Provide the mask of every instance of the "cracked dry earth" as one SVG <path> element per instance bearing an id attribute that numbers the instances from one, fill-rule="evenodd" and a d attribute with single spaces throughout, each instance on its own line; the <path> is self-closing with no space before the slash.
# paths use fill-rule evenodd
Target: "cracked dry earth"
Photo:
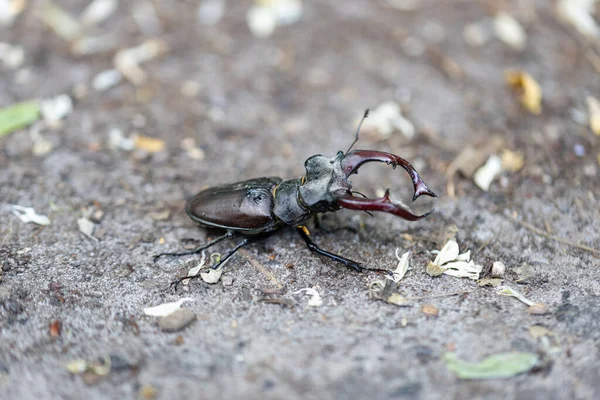
<path id="1" fill-rule="evenodd" d="M 550 1 L 420 1 L 414 10 L 402 11 L 377 1 L 305 2 L 302 19 L 293 25 L 277 27 L 271 38 L 252 37 L 245 20 L 249 2 L 228 2 L 222 20 L 209 27 L 197 23 L 197 2 L 155 2 L 160 28 L 152 34 L 170 45 L 167 54 L 144 65 L 148 81 L 137 87 L 126 81 L 104 92 L 91 90 L 79 98 L 60 128 L 44 132 L 53 150 L 34 156 L 28 128 L 0 138 L 0 202 L 32 207 L 53 221 L 47 228 L 23 223 L 7 211 L 0 213 L 0 398 L 107 398 L 466 399 L 592 399 L 600 396 L 600 263 L 597 252 L 556 241 L 555 237 L 595 249 L 600 249 L 598 170 L 599 137 L 572 118 L 572 110 L 585 110 L 585 97 L 600 93 L 600 78 L 586 54 L 599 47 L 556 20 Z M 370 297 L 368 284 L 383 277 L 373 273 L 358 274 L 310 253 L 295 232 L 287 230 L 234 256 L 218 284 L 193 281 L 175 294 L 168 284 L 199 262 L 195 256 L 151 262 L 153 254 L 205 242 L 218 234 L 199 229 L 182 212 L 185 198 L 207 186 L 261 176 L 301 177 L 305 158 L 318 153 L 332 155 L 348 146 L 362 109 L 395 99 L 417 130 L 411 141 L 398 131 L 385 138 L 367 129 L 357 147 L 393 152 L 413 162 L 440 199 L 415 208 L 437 210 L 423 221 L 411 223 L 386 215 L 344 211 L 324 217 L 325 230 L 310 229 L 317 244 L 377 268 L 396 268 L 395 248 L 411 252 L 411 268 L 397 289 L 403 297 L 420 297 L 402 308 Z M 1 40 L 24 47 L 28 81 L 16 80 L 18 71 L 0 70 L 0 105 L 66 93 L 111 66 L 113 52 L 74 57 L 67 43 L 50 31 L 27 8 L 12 26 L 0 28 Z M 531 300 L 548 305 L 549 313 L 532 316 L 526 305 L 469 279 L 427 275 L 426 267 L 451 234 L 483 269 L 482 278 L 490 278 L 493 261 L 506 264 L 505 282 Z M 463 176 L 453 176 L 454 196 L 449 196 L 447 168 L 464 146 L 482 146 L 498 134 L 505 149 L 523 152 L 525 166 L 516 173 L 503 172 L 485 193 Z M 499 352 L 516 351 L 539 354 L 541 362 L 532 370 L 509 379 L 461 380 L 447 369 L 443 354 L 454 351 L 460 359 L 476 362 Z M 527 29 L 525 50 L 515 52 L 494 37 L 481 47 L 468 46 L 463 37 L 464 26 L 475 21 L 490 21 L 500 8 L 513 14 Z M 409 180 L 404 171 L 376 164 L 364 168 L 353 184 L 368 195 L 389 186 L 398 198 L 409 199 Z M 504 81 L 505 69 L 523 69 L 536 78 L 544 93 L 542 114 L 530 115 Z M 178 332 L 164 332 L 143 308 L 190 297 L 184 306 L 196 314 L 196 321 Z M 120 48 L 136 46 L 149 36 L 132 19 L 133 5 L 124 2 L 102 27 L 115 33 Z M 161 139 L 167 146 L 158 152 L 110 148 L 109 132 L 114 129 Z M 70 374 L 66 366 L 75 360 L 102 361 L 109 357 L 109 373 Z M 77 221 L 89 206 L 103 211 L 90 240 L 79 231 Z M 194 140 L 204 156 L 193 158 L 180 144 L 186 137 Z M 318 307 L 309 307 L 304 288 L 315 288 L 324 302 Z M 64 1 L 59 4 L 75 16 L 84 7 L 77 1 Z M 180 86 L 187 81 L 197 82 L 197 94 L 183 95 Z M 542 326 L 550 332 L 544 337 L 531 336 L 531 326 Z M 213 250 L 223 252 L 231 245 L 223 242 Z"/>

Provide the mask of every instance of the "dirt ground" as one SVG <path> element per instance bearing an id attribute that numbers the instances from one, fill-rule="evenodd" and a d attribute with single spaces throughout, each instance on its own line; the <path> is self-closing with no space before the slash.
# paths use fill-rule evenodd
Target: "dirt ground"
<path id="1" fill-rule="evenodd" d="M 0 41 L 24 48 L 24 62 L 15 68 L 0 65 L 0 108 L 23 100 L 49 98 L 66 93 L 74 99 L 73 110 L 55 127 L 43 127 L 41 135 L 51 145 L 44 151 L 32 151 L 40 138 L 28 127 L 0 138 L 0 203 L 31 207 L 50 218 L 50 226 L 26 225 L 5 209 L 0 214 L 0 398 L 105 398 L 466 399 L 591 399 L 600 397 L 600 227 L 599 184 L 600 140 L 587 125 L 587 96 L 600 94 L 597 39 L 588 39 L 557 18 L 552 1 L 389 1 L 305 1 L 301 19 L 293 24 L 280 26 L 266 39 L 251 34 L 246 19 L 250 1 L 228 1 L 220 19 L 213 24 L 199 22 L 197 2 L 121 2 L 115 13 L 89 30 L 89 36 L 111 33 L 115 46 L 93 54 L 75 55 L 69 42 L 45 26 L 35 14 L 41 3 L 32 1 L 10 26 L 0 27 Z M 419 211 L 435 205 L 435 213 L 420 222 L 409 222 L 387 215 L 344 211 L 324 217 L 325 230 L 312 229 L 317 244 L 376 268 L 396 268 L 395 250 L 411 251 L 410 268 L 397 291 L 410 300 L 406 308 L 369 297 L 369 284 L 384 277 L 375 273 L 358 274 L 309 252 L 295 232 L 286 230 L 232 258 L 218 284 L 193 281 L 175 293 L 168 284 L 198 263 L 199 257 L 165 258 L 153 264 L 151 255 L 201 243 L 219 234 L 198 228 L 183 212 L 185 198 L 205 187 L 260 176 L 301 177 L 305 158 L 320 153 L 331 155 L 348 147 L 363 109 L 394 100 L 417 130 L 412 140 L 398 130 L 386 136 L 369 127 L 356 147 L 389 151 L 413 162 L 429 186 L 441 196 L 433 202 L 417 201 Z M 482 278 L 490 278 L 493 261 L 506 264 L 505 285 L 550 309 L 545 315 L 532 315 L 525 304 L 469 279 L 426 274 L 426 266 L 451 235 L 483 268 Z M 524 155 L 523 169 L 502 172 L 485 192 L 460 173 L 449 178 L 448 167 L 464 147 L 489 145 L 493 134 L 501 138 L 501 148 Z M 450 351 L 465 361 L 478 362 L 490 355 L 512 351 L 536 353 L 540 360 L 532 370 L 507 379 L 460 380 L 447 367 L 443 356 Z M 142 65 L 147 79 L 136 86 L 126 79 L 103 92 L 92 88 L 94 75 L 111 68 L 116 51 L 136 46 L 150 38 L 163 41 L 166 52 Z M 143 308 L 184 298 L 198 320 L 177 333 L 163 332 Z M 368 194 L 390 185 L 400 198 L 408 199 L 409 180 L 404 171 L 370 164 L 354 183 Z M 504 79 L 506 69 L 527 71 L 544 92 L 540 115 L 528 113 Z M 493 20 L 499 11 L 509 12 L 525 28 L 526 44 L 515 50 L 493 35 Z M 66 365 L 75 360 L 102 361 L 110 358 L 109 373 L 70 373 Z M 131 149 L 110 139 L 118 129 L 126 139 L 136 134 L 163 140 L 165 149 L 147 147 L 139 140 Z M 77 220 L 90 209 L 103 212 L 90 239 L 79 231 Z M 469 44 L 464 29 L 473 22 L 490 35 L 482 45 Z M 315 288 L 324 300 L 320 307 L 309 307 L 304 288 Z M 78 19 L 85 2 L 59 1 L 59 5 Z M 437 317 L 422 311 L 425 304 L 435 307 Z M 219 244 L 213 251 L 225 251 L 231 244 Z M 537 336 L 531 326 L 547 328 Z"/>

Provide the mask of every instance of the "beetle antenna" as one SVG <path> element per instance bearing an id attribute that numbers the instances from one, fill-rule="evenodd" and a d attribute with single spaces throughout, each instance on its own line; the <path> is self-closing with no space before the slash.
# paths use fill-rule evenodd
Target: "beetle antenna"
<path id="1" fill-rule="evenodd" d="M 359 138 L 359 133 L 362 125 L 364 121 L 368 116 L 369 112 L 369 109 L 366 109 L 364 114 L 359 124 L 357 129 L 355 138 L 354 140 L 346 152 L 346 154 L 347 154 L 358 140 Z"/>

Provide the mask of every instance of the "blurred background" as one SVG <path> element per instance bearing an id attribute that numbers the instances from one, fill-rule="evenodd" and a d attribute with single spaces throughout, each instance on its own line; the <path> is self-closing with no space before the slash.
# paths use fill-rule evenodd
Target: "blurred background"
<path id="1" fill-rule="evenodd" d="M 92 359 L 119 348 L 134 379 L 113 372 L 92 396 L 163 396 L 188 384 L 211 398 L 247 393 L 320 398 L 381 394 L 381 398 L 466 398 L 494 394 L 501 398 L 593 398 L 598 391 L 598 298 L 600 126 L 600 88 L 599 3 L 594 0 L 320 0 L 90 1 L 0 0 L 0 276 L 0 334 L 0 377 L 8 375 L 8 396 L 63 396 L 99 382 L 72 379 L 62 365 L 70 359 Z M 351 274 L 309 253 L 290 231 L 233 260 L 230 285 L 190 285 L 197 312 L 210 320 L 184 332 L 179 345 L 141 314 L 142 307 L 181 297 L 165 289 L 169 281 L 188 270 L 194 260 L 150 264 L 150 254 L 180 248 L 183 239 L 196 244 L 208 237 L 183 214 L 184 199 L 205 187 L 261 176 L 301 177 L 307 157 L 347 150 L 366 107 L 372 109 L 355 148 L 388 151 L 410 160 L 440 199 L 413 205 L 418 213 L 436 207 L 435 214 L 412 225 L 393 217 L 343 211 L 329 216 L 329 228 L 349 227 L 353 229 L 316 236 L 321 246 L 376 267 L 395 268 L 394 248 L 410 249 L 414 270 L 402 292 L 410 297 L 452 291 L 475 291 L 467 298 L 434 300 L 441 314 L 438 320 L 413 308 L 395 308 L 367 297 L 366 276 Z M 564 337 L 563 353 L 553 353 L 554 366 L 506 385 L 500 382 L 459 384 L 443 367 L 440 354 L 448 350 L 478 361 L 492 351 L 523 350 L 546 351 L 525 329 L 536 322 Z M 451 236 L 483 266 L 482 277 L 490 277 L 493 262 L 503 261 L 522 291 L 557 311 L 535 319 L 516 304 L 466 280 L 435 280 L 423 270 Z M 284 296 L 306 287 L 318 287 L 326 301 L 318 313 L 257 303 L 269 281 L 252 267 L 254 261 L 263 263 L 282 284 Z M 409 202 L 412 189 L 405 171 L 369 164 L 353 180 L 355 189 L 373 197 L 389 187 L 397 201 Z M 48 340 L 48 322 L 61 320 L 62 332 Z M 516 269 L 526 264 L 532 274 L 525 284 Z M 62 379 L 69 384 L 47 386 Z M 206 337 L 221 338 L 209 345 Z"/>

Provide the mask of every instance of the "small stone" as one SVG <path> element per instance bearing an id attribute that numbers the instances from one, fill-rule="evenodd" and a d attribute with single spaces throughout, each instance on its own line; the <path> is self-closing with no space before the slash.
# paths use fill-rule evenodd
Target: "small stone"
<path id="1" fill-rule="evenodd" d="M 233 277 L 232 277 L 228 275 L 223 277 L 222 278 L 222 282 L 223 286 L 232 286 L 233 282 Z"/>
<path id="2" fill-rule="evenodd" d="M 181 330 L 196 320 L 196 314 L 190 310 L 186 308 L 182 308 L 165 317 L 159 319 L 158 324 L 161 330 L 165 332 L 176 332 Z"/>
<path id="3" fill-rule="evenodd" d="M 437 307 L 431 304 L 424 304 L 421 308 L 422 313 L 426 315 L 428 317 L 436 317 L 439 315 L 439 311 Z"/>
<path id="4" fill-rule="evenodd" d="M 548 313 L 549 312 L 549 308 L 546 304 L 540 303 L 536 303 L 532 305 L 531 305 L 528 310 L 529 314 L 534 315 L 544 315 Z"/>
<path id="5" fill-rule="evenodd" d="M 505 273 L 506 269 L 506 267 L 502 262 L 498 261 L 496 261 L 495 263 L 494 261 L 492 268 L 491 273 L 493 277 L 503 277 Z"/>

